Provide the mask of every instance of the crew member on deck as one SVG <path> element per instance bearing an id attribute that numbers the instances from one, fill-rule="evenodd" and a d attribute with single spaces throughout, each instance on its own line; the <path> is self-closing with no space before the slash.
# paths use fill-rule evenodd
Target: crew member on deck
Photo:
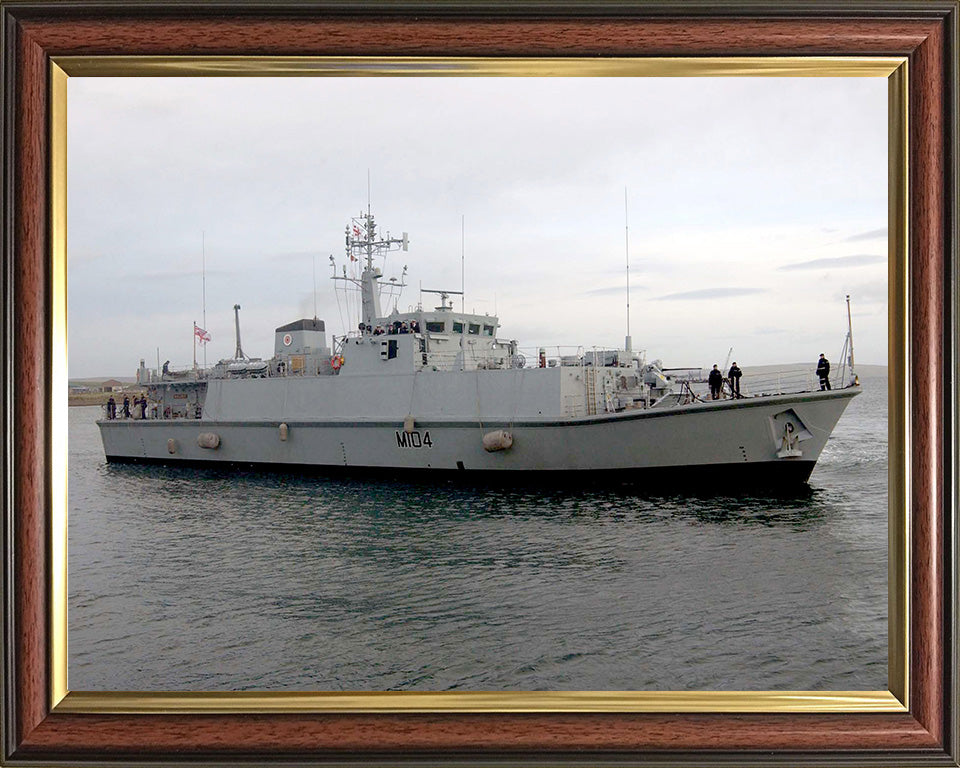
<path id="1" fill-rule="evenodd" d="M 736 361 L 734 361 L 728 373 L 728 375 L 732 396 L 736 398 L 741 398 L 740 389 L 740 380 L 742 375 L 742 371 L 737 365 Z"/>
<path id="2" fill-rule="evenodd" d="M 123 402 L 122 414 L 124 418 L 130 418 L 131 413 L 130 412 L 130 401 L 129 396 L 125 396 Z"/>
<path id="3" fill-rule="evenodd" d="M 115 419 L 116 415 L 116 402 L 111 394 L 107 402 L 107 419 Z"/>
<path id="4" fill-rule="evenodd" d="M 710 389 L 712 399 L 715 400 L 719 399 L 723 381 L 722 373 L 719 371 L 718 367 L 715 363 L 708 377 L 708 382 Z"/>
<path id="5" fill-rule="evenodd" d="M 820 383 L 820 390 L 830 390 L 831 387 L 829 379 L 830 369 L 830 364 L 825 355 L 821 352 L 816 370 Z"/>

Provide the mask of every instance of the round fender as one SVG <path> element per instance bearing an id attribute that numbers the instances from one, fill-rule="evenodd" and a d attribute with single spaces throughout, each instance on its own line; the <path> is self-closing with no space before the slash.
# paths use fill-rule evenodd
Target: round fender
<path id="1" fill-rule="evenodd" d="M 197 442 L 199 447 L 207 449 L 217 449 L 220 445 L 220 437 L 217 433 L 207 432 L 203 432 L 198 435 Z"/>
<path id="2" fill-rule="evenodd" d="M 503 430 L 497 430 L 484 434 L 482 441 L 483 447 L 488 452 L 493 452 L 511 449 L 513 443 L 513 438 L 510 432 Z"/>

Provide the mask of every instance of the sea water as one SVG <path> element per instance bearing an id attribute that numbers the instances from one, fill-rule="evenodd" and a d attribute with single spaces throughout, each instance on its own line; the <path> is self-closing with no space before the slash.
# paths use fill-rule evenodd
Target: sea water
<path id="1" fill-rule="evenodd" d="M 431 484 L 106 464 L 96 424 L 100 407 L 69 409 L 69 687 L 74 690 L 329 690 L 874 690 L 887 688 L 887 397 L 884 377 L 868 378 L 841 419 L 805 489 L 789 496 L 749 495 L 732 486 L 710 495 L 650 495 L 637 488 L 469 488 L 446 482 Z"/>

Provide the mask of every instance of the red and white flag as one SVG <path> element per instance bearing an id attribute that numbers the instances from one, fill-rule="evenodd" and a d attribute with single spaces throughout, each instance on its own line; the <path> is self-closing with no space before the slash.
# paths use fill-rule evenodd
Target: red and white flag
<path id="1" fill-rule="evenodd" d="M 209 342 L 211 338 L 210 334 L 205 330 L 201 328 L 194 322 L 194 330 L 195 334 L 201 342 Z"/>
<path id="2" fill-rule="evenodd" d="M 361 231 L 359 227 L 355 224 L 353 226 L 353 234 L 355 237 L 359 237 L 361 235 Z"/>

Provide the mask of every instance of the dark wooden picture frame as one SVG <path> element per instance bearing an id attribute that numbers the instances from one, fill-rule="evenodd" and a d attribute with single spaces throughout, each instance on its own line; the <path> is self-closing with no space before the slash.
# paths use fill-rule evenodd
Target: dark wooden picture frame
<path id="1" fill-rule="evenodd" d="M 958 765 L 956 612 L 957 374 L 957 2 L 879 2 L 691 3 L 399 4 L 208 2 L 0 2 L 2 27 L 3 175 L 4 590 L 3 763 L 17 765 L 63 762 L 204 762 L 442 763 L 795 764 Z M 746 713 L 374 713 L 116 714 L 68 713 L 51 706 L 50 524 L 52 472 L 51 422 L 50 111 L 51 62 L 54 57 L 103 55 L 523 56 L 905 56 L 908 60 L 909 361 L 909 501 L 911 512 L 909 606 L 909 710 L 901 713 L 809 714 Z"/>

